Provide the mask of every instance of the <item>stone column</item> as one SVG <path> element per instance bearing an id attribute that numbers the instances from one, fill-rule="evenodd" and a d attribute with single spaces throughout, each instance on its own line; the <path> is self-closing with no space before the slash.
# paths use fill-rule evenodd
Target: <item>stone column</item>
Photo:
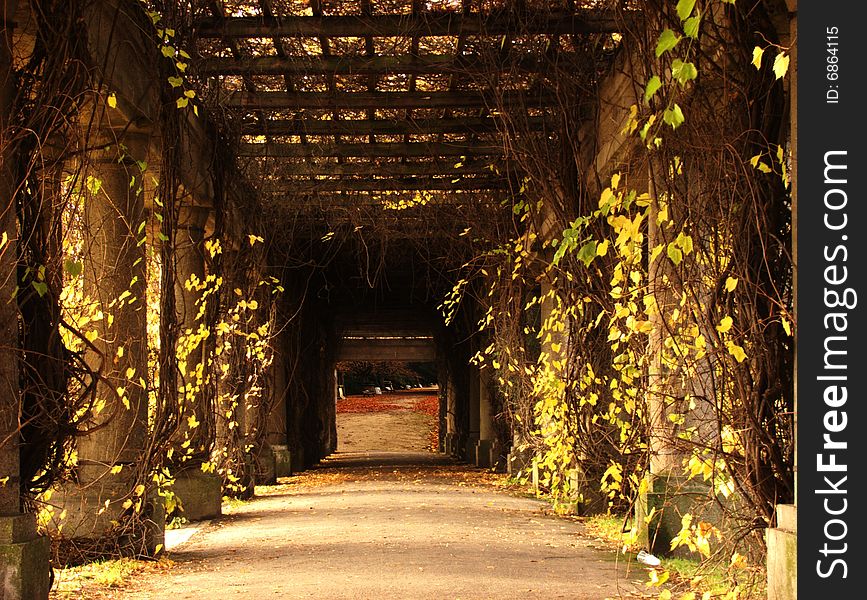
<path id="1" fill-rule="evenodd" d="M 715 392 L 712 382 L 713 358 L 710 354 L 695 361 L 693 375 L 687 376 L 683 359 L 675 367 L 664 360 L 667 338 L 684 325 L 671 322 L 671 316 L 679 305 L 682 288 L 677 270 L 669 259 L 659 258 L 648 265 L 648 287 L 654 298 L 656 309 L 647 316 L 653 328 L 648 336 L 648 354 L 647 394 L 649 429 L 649 483 L 646 498 L 636 504 L 640 538 L 651 551 L 671 555 L 670 543 L 681 529 L 683 515 L 687 513 L 718 524 L 723 515 L 715 501 L 712 487 L 699 478 L 690 479 L 684 469 L 684 461 L 692 451 L 691 443 L 681 438 L 681 434 L 688 429 L 694 430 L 693 441 L 709 443 L 719 435 L 715 404 Z M 648 178 L 650 197 L 654 200 L 648 218 L 648 246 L 653 248 L 667 241 L 657 221 L 658 201 L 664 189 L 651 172 Z M 679 268 L 684 271 L 683 278 L 689 278 L 688 270 L 699 268 L 684 261 Z M 657 511 L 651 523 L 645 520 L 644 515 L 653 508 Z M 687 553 L 682 546 L 675 554 Z M 658 174 L 663 166 L 654 163 Z M 674 416 L 682 416 L 682 422 L 677 421 Z"/>
<path id="2" fill-rule="evenodd" d="M 487 468 L 496 466 L 495 443 L 496 437 L 493 425 L 493 415 L 490 392 L 490 386 L 491 368 L 484 368 L 479 373 L 479 440 L 476 445 L 475 452 L 475 465 Z"/>
<path id="3" fill-rule="evenodd" d="M 776 527 L 768 529 L 766 533 L 768 586 L 768 600 L 796 600 L 797 593 L 797 506 L 793 504 L 781 504 L 776 506 Z M 791 184 L 792 240 L 793 264 L 798 266 L 797 239 L 798 234 L 797 211 L 798 203 L 797 186 L 798 160 L 797 153 L 798 143 L 797 126 L 798 110 L 797 95 L 798 69 L 796 33 L 797 29 L 797 0 L 786 0 L 788 11 L 788 36 L 782 36 L 782 44 L 790 47 L 790 61 L 788 78 L 788 87 L 790 127 L 790 144 L 794 151 L 791 162 L 790 174 Z M 797 441 L 798 389 L 797 378 L 798 352 L 796 344 L 794 371 L 795 375 L 794 384 L 795 470 L 795 497 L 798 498 Z M 798 268 L 793 270 L 794 312 L 798 316 Z"/>
<path id="4" fill-rule="evenodd" d="M 123 137 L 124 150 L 113 144 L 87 154 L 86 178 L 82 179 L 86 249 L 84 268 L 84 291 L 97 315 L 101 312 L 103 317 L 90 324 L 87 332 L 92 345 L 86 352 L 85 361 L 98 374 L 89 426 L 90 432 L 78 440 L 77 480 L 51 499 L 57 498 L 59 506 L 54 516 L 65 510 L 66 516 L 62 521 L 62 536 L 69 538 L 92 539 L 116 535 L 112 521 L 120 521 L 131 504 L 140 507 L 141 529 L 122 532 L 129 552 L 150 554 L 163 540 L 164 517 L 161 497 L 149 499 L 138 485 L 150 483 L 141 469 L 145 464 L 148 440 L 148 395 L 140 380 L 147 377 L 146 258 L 143 224 L 146 218 L 143 196 L 131 182 L 140 172 L 134 161 L 146 158 L 149 139 L 145 136 L 129 134 Z M 102 131 L 106 140 L 115 139 L 109 131 Z"/>
<path id="5" fill-rule="evenodd" d="M 21 513 L 19 493 L 19 390 L 17 357 L 18 335 L 18 315 L 14 292 L 17 282 L 17 224 L 14 199 L 16 184 L 13 165 L 15 158 L 10 151 L 11 127 L 9 116 L 15 90 L 11 75 L 12 65 L 11 57 L 12 29 L 6 25 L 13 23 L 16 6 L 16 0 L 6 0 L 0 7 L 0 231 L 8 241 L 0 247 L 0 348 L 4 349 L 5 360 L 0 363 L 0 481 L 0 538 L 0 597 L 10 600 L 48 599 L 49 586 L 49 540 L 36 535 L 35 515 Z"/>
<path id="6" fill-rule="evenodd" d="M 480 438 L 480 369 L 475 366 L 470 366 L 469 381 L 468 408 L 469 413 L 468 426 L 468 433 L 466 441 L 466 454 L 468 461 L 475 462 L 475 457 L 476 447 Z M 473 343 L 473 351 L 477 349 L 478 343 Z"/>
<path id="7" fill-rule="evenodd" d="M 287 398 L 289 384 L 287 374 L 287 365 L 289 358 L 287 354 L 288 348 L 286 337 L 288 329 L 287 325 L 280 320 L 281 314 L 278 309 L 274 324 L 276 329 L 272 362 L 270 374 L 271 380 L 270 390 L 271 396 L 271 409 L 268 416 L 266 440 L 274 457 L 274 478 L 291 476 L 291 458 L 288 445 L 287 420 Z"/>
<path id="8" fill-rule="evenodd" d="M 190 521 L 210 519 L 221 515 L 222 493 L 220 477 L 208 466 L 214 439 L 214 416 L 211 402 L 202 386 L 211 366 L 207 365 L 206 344 L 199 331 L 206 326 L 203 315 L 199 317 L 201 292 L 189 284 L 203 281 L 206 276 L 203 244 L 209 209 L 195 206 L 184 206 L 180 209 L 176 234 L 176 262 L 175 300 L 177 320 L 181 333 L 179 344 L 179 356 L 182 360 L 179 387 L 181 414 L 178 431 L 173 442 L 172 470 L 175 480 L 172 490 L 180 502 L 180 511 L 176 514 Z"/>

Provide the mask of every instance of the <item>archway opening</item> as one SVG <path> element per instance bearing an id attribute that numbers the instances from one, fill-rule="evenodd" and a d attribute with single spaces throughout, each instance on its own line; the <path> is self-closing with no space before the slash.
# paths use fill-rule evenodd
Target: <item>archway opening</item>
<path id="1" fill-rule="evenodd" d="M 436 365 L 430 362 L 387 361 L 343 361 L 337 364 L 338 380 L 338 393 L 336 404 L 337 453 L 378 452 L 435 452 L 439 450 L 439 403 Z"/>

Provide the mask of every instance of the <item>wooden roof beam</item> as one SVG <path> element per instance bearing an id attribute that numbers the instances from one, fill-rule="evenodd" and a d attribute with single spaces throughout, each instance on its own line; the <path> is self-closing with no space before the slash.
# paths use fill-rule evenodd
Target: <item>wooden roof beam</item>
<path id="1" fill-rule="evenodd" d="M 505 177 L 470 177 L 457 179 L 446 177 L 439 178 L 431 177 L 409 177 L 411 178 L 356 179 L 334 180 L 317 180 L 287 179 L 269 184 L 262 183 L 258 191 L 268 194 L 306 194 L 318 192 L 366 192 L 411 191 L 496 190 L 511 190 L 510 182 Z"/>
<path id="2" fill-rule="evenodd" d="M 295 163 L 281 164 L 279 168 L 280 174 L 289 176 L 294 175 L 315 176 L 319 175 L 338 176 L 374 176 L 378 175 L 403 176 L 448 175 L 457 176 L 465 174 L 493 174 L 495 169 L 504 172 L 513 167 L 496 158 L 480 161 L 458 162 L 454 160 L 447 161 L 439 160 L 420 162 L 339 163 L 330 162 L 326 163 Z"/>
<path id="3" fill-rule="evenodd" d="M 468 143 L 464 142 L 438 143 L 411 142 L 409 143 L 379 143 L 375 144 L 363 143 L 322 144 L 276 143 L 241 143 L 238 149 L 237 156 L 248 157 L 300 158 L 312 157 L 447 157 L 497 156 L 504 154 L 504 147 L 496 142 L 480 142 Z"/>
<path id="4" fill-rule="evenodd" d="M 443 73 L 467 74 L 514 70 L 531 73 L 544 72 L 554 67 L 551 63 L 532 55 L 514 56 L 505 61 L 487 60 L 478 56 L 465 56 L 457 59 L 451 55 L 426 55 L 366 56 L 350 55 L 344 56 L 324 56 L 295 57 L 261 56 L 242 59 L 227 57 L 207 57 L 196 61 L 191 68 L 197 76 L 278 75 L 386 75 L 394 73 L 403 73 L 420 75 Z M 570 56 L 561 54 L 561 59 L 565 64 Z"/>
<path id="5" fill-rule="evenodd" d="M 626 25 L 622 16 L 613 10 L 582 9 L 573 13 L 563 12 L 529 12 L 522 15 L 506 12 L 461 14 L 457 12 L 421 12 L 410 15 L 285 16 L 265 16 L 235 17 L 222 20 L 206 18 L 198 22 L 195 33 L 201 38 L 339 37 L 353 37 L 444 36 L 471 35 L 497 36 L 509 33 L 517 35 L 612 33 L 622 31 Z"/>
<path id="6" fill-rule="evenodd" d="M 240 133 L 248 135 L 307 135 L 340 136 L 430 134 L 473 134 L 498 133 L 502 128 L 502 123 L 491 117 L 463 117 L 461 118 L 404 120 L 392 119 L 323 120 L 319 119 L 271 120 L 265 123 L 253 122 L 242 124 Z M 525 117 L 522 121 L 522 128 L 532 131 L 543 131 L 552 127 L 554 123 L 552 118 L 543 116 Z"/>

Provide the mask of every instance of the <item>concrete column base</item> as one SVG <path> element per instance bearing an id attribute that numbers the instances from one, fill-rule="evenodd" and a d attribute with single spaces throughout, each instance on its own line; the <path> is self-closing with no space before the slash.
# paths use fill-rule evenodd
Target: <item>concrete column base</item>
<path id="1" fill-rule="evenodd" d="M 31 514 L 0 515 L 0 597 L 4 600 L 47 600 L 50 586 L 50 538 L 36 535 L 35 516 Z"/>
<path id="2" fill-rule="evenodd" d="M 299 446 L 290 451 L 290 464 L 289 468 L 291 474 L 301 472 L 307 469 L 305 461 L 304 451 L 303 447 Z"/>
<path id="3" fill-rule="evenodd" d="M 479 437 L 477 433 L 475 434 L 471 434 L 466 438 L 462 448 L 463 455 L 467 461 L 472 464 L 475 464 L 476 452 L 476 447 L 479 441 Z"/>
<path id="4" fill-rule="evenodd" d="M 575 502 L 575 512 L 583 516 L 605 513 L 608 507 L 608 497 L 600 491 L 598 482 L 589 478 L 580 466 L 568 470 L 567 475 L 571 497 Z"/>
<path id="5" fill-rule="evenodd" d="M 723 514 L 713 496 L 713 491 L 708 484 L 695 478 L 689 479 L 682 474 L 650 475 L 651 479 L 646 495 L 636 503 L 636 522 L 639 534 L 639 542 L 652 553 L 664 556 L 677 556 L 686 557 L 695 555 L 685 546 L 681 546 L 671 551 L 670 543 L 682 529 L 682 516 L 689 513 L 694 515 L 693 522 L 707 521 L 724 530 Z M 655 509 L 652 519 L 648 519 L 647 515 Z"/>
<path id="6" fill-rule="evenodd" d="M 795 505 L 776 505 L 777 527 L 766 530 L 767 558 L 768 600 L 796 600 L 797 596 L 797 511 Z"/>
<path id="7" fill-rule="evenodd" d="M 273 485 L 277 483 L 276 468 L 276 458 L 270 447 L 266 446 L 259 451 L 256 464 L 255 481 L 255 485 Z"/>
<path id="8" fill-rule="evenodd" d="M 472 456 L 474 456 L 474 463 L 477 467 L 486 468 L 490 468 L 496 466 L 496 458 L 494 455 L 494 440 L 484 439 L 476 442 Z"/>
<path id="9" fill-rule="evenodd" d="M 206 473 L 197 468 L 179 472 L 175 476 L 175 481 L 171 489 L 181 504 L 181 509 L 171 516 L 180 516 L 191 522 L 211 519 L 221 516 L 222 494 L 222 482 L 220 477 L 213 473 Z"/>
<path id="10" fill-rule="evenodd" d="M 518 450 L 514 446 L 507 457 L 507 473 L 512 476 L 517 476 L 520 474 L 526 474 L 532 464 L 533 454 L 531 450 L 527 449 Z"/>
<path id="11" fill-rule="evenodd" d="M 118 529 L 115 523 L 125 519 L 129 509 L 124 507 L 125 501 L 137 498 L 131 491 L 134 485 L 121 473 L 113 476 L 108 474 L 98 480 L 90 479 L 91 483 L 84 485 L 69 485 L 53 494 L 50 501 L 53 507 L 53 514 L 49 524 L 57 533 L 57 537 L 73 541 L 83 550 L 79 556 L 61 556 L 62 561 L 75 561 L 99 557 L 99 547 L 106 545 L 99 540 L 110 540 L 112 551 L 127 556 L 156 556 L 158 548 L 164 548 L 165 516 L 164 499 L 151 489 L 145 490 L 138 518 L 128 530 Z"/>
<path id="12" fill-rule="evenodd" d="M 455 454 L 456 444 L 457 439 L 455 434 L 451 432 L 447 432 L 444 436 L 443 441 L 443 452 L 450 456 Z"/>
<path id="13" fill-rule="evenodd" d="M 292 473 L 292 458 L 288 446 L 284 445 L 271 445 L 271 449 L 274 459 L 274 470 L 275 478 L 284 477 L 289 477 Z"/>

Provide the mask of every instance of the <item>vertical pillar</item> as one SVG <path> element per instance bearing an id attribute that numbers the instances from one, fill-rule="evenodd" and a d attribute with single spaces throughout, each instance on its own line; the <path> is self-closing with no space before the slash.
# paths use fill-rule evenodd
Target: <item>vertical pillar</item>
<path id="1" fill-rule="evenodd" d="M 84 272 L 84 289 L 95 315 L 103 314 L 91 325 L 92 346 L 84 356 L 88 364 L 98 374 L 89 433 L 78 440 L 77 482 L 68 485 L 56 497 L 60 506 L 54 517 L 62 510 L 66 515 L 62 521 L 62 536 L 75 539 L 95 539 L 107 536 L 125 540 L 123 550 L 135 554 L 150 554 L 163 540 L 164 516 L 161 497 L 148 498 L 147 475 L 140 469 L 146 465 L 148 402 L 147 390 L 140 384 L 147 368 L 146 273 L 145 244 L 141 243 L 146 218 L 142 194 L 132 182 L 132 177 L 140 173 L 134 159 L 145 159 L 149 140 L 146 136 L 129 134 L 123 137 L 124 151 L 114 144 L 89 153 L 83 195 L 85 231 L 87 241 Z M 138 508 L 138 518 L 127 520 L 130 503 Z M 102 131 L 106 139 L 115 139 L 110 132 Z"/>
<path id="2" fill-rule="evenodd" d="M 12 62 L 11 57 L 12 31 L 8 24 L 13 22 L 16 5 L 16 0 L 6 0 L 0 7 L 0 231 L 8 241 L 0 247 L 0 347 L 5 349 L 6 360 L 0 361 L 0 477 L 3 481 L 0 490 L 0 595 L 8 600 L 47 599 L 49 588 L 49 543 L 47 538 L 37 536 L 34 514 L 21 514 L 19 470 L 19 424 L 18 420 L 20 399 L 17 357 L 18 335 L 18 316 L 14 293 L 17 281 L 17 224 L 14 199 L 16 185 L 13 165 L 15 157 L 11 154 L 11 135 L 10 110 L 15 92 L 12 77 Z"/>
<path id="3" fill-rule="evenodd" d="M 673 365 L 664 359 L 667 349 L 666 341 L 674 329 L 683 326 L 671 323 L 671 316 L 678 306 L 682 291 L 681 280 L 671 262 L 657 259 L 648 265 L 648 287 L 655 300 L 655 309 L 647 315 L 652 328 L 648 336 L 648 358 L 647 393 L 649 428 L 649 482 L 647 496 L 635 504 L 641 539 L 653 552 L 671 554 L 670 543 L 681 530 L 683 515 L 689 513 L 720 524 L 723 514 L 715 500 L 712 486 L 696 478 L 690 479 L 682 466 L 694 447 L 692 443 L 681 438 L 683 431 L 692 430 L 693 441 L 708 443 L 718 436 L 718 422 L 715 412 L 715 390 L 712 382 L 713 358 L 710 354 L 695 361 L 693 374 L 687 378 L 681 364 Z M 658 201 L 665 190 L 652 171 L 648 178 L 650 197 L 654 200 L 648 220 L 648 245 L 652 248 L 667 242 L 657 219 Z M 644 515 L 654 508 L 656 514 L 651 522 L 647 522 Z M 660 174 L 664 167 L 654 163 L 650 167 Z M 696 270 L 697 266 L 683 263 L 680 268 Z M 686 553 L 687 549 L 681 548 L 674 553 Z M 682 416 L 684 421 L 680 422 L 674 416 Z"/>
<path id="4" fill-rule="evenodd" d="M 270 390 L 271 398 L 270 403 L 271 409 L 268 416 L 266 441 L 273 455 L 274 461 L 274 478 L 285 477 L 291 475 L 291 458 L 288 442 L 288 419 L 287 400 L 289 385 L 288 374 L 290 342 L 289 337 L 292 331 L 286 319 L 287 306 L 288 302 L 284 293 L 277 300 L 278 304 L 273 323 L 273 356 L 270 371 Z"/>
<path id="5" fill-rule="evenodd" d="M 205 280 L 206 274 L 203 244 L 209 209 L 187 205 L 181 207 L 176 229 L 176 270 L 175 293 L 177 320 L 181 333 L 178 350 L 182 369 L 179 388 L 180 417 L 179 428 L 173 440 L 172 473 L 175 479 L 172 490 L 180 503 L 180 509 L 176 516 L 181 516 L 191 522 L 221 516 L 222 493 L 220 477 L 211 469 L 209 460 L 214 441 L 214 418 L 212 402 L 203 388 L 208 369 L 214 368 L 207 364 L 206 343 L 199 330 L 205 326 L 204 316 L 200 317 L 200 292 L 188 283 Z"/>
<path id="6" fill-rule="evenodd" d="M 768 600 L 796 600 L 797 593 L 797 504 L 785 505 L 781 504 L 776 507 L 776 527 L 768 529 L 766 533 L 768 586 Z M 797 29 L 797 0 L 787 0 L 788 16 L 788 37 L 782 40 L 782 44 L 790 47 L 790 60 L 788 81 L 790 144 L 793 153 L 791 163 L 790 174 L 791 182 L 792 242 L 793 264 L 798 266 L 797 240 L 798 232 L 797 213 L 798 131 L 797 127 L 798 107 L 798 60 L 796 35 Z M 798 370 L 798 351 L 796 343 L 795 347 L 794 380 L 794 394 L 795 462 L 794 475 L 796 500 L 798 496 L 797 441 L 798 390 L 797 374 Z M 793 306 L 797 323 L 798 307 L 798 271 L 795 267 L 793 274 L 793 288 L 794 293 Z"/>
<path id="7" fill-rule="evenodd" d="M 468 426 L 468 433 L 466 441 L 466 455 L 468 460 L 475 462 L 475 457 L 476 447 L 480 438 L 480 369 L 474 365 L 469 367 L 469 383 L 468 406 L 469 413 Z M 476 344 L 473 344 L 475 349 Z"/>
<path id="8" fill-rule="evenodd" d="M 220 360 L 228 367 L 218 386 L 218 397 L 216 401 L 216 446 L 214 454 L 222 463 L 223 492 L 237 498 L 250 498 L 254 493 L 254 484 L 250 456 L 246 450 L 248 377 L 250 376 L 250 365 L 246 358 L 246 349 L 242 340 L 236 336 L 231 339 L 229 348 L 221 355 Z M 246 257 L 240 249 L 223 247 L 223 262 L 226 281 L 224 288 L 231 290 L 237 287 L 246 288 L 247 267 Z M 231 302 L 238 301 L 236 296 Z"/>
<path id="9" fill-rule="evenodd" d="M 475 450 L 475 464 L 480 467 L 488 468 L 496 466 L 495 445 L 496 437 L 493 425 L 493 415 L 490 391 L 490 369 L 485 368 L 479 372 L 479 438 Z"/>

